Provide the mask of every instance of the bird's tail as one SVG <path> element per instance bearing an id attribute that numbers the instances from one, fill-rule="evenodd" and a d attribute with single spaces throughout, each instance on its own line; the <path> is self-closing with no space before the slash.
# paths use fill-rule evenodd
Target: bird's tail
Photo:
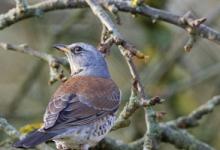
<path id="1" fill-rule="evenodd" d="M 29 133 L 27 136 L 19 141 L 18 141 L 12 145 L 14 146 L 12 147 L 21 148 L 33 148 L 37 145 L 50 139 L 57 135 L 56 133 L 49 133 L 37 131 L 36 131 Z"/>

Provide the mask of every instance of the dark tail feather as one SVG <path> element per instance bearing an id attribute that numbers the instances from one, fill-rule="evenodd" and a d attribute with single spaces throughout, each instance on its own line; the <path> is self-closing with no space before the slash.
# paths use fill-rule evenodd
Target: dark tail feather
<path id="1" fill-rule="evenodd" d="M 12 147 L 21 148 L 33 148 L 37 145 L 50 139 L 57 135 L 56 133 L 49 133 L 37 131 L 33 131 L 35 132 L 32 132 L 29 134 L 24 138 L 19 141 L 18 141 L 12 145 L 14 146 Z"/>

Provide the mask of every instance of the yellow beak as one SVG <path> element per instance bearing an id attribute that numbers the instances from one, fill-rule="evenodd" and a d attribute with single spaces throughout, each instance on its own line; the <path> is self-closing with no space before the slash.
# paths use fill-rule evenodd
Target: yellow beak
<path id="1" fill-rule="evenodd" d="M 68 52 L 69 50 L 66 45 L 62 44 L 56 44 L 52 47 L 55 48 L 60 51 L 64 52 Z"/>

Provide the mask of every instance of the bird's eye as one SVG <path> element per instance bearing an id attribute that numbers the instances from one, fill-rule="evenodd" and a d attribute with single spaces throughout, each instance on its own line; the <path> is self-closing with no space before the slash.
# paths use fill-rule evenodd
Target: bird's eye
<path id="1" fill-rule="evenodd" d="M 74 47 L 71 51 L 72 51 L 72 53 L 76 54 L 80 54 L 83 50 L 83 48 L 78 46 Z"/>

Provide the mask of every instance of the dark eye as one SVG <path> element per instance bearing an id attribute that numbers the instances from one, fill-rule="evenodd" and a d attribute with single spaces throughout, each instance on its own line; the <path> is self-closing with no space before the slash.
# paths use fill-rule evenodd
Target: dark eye
<path id="1" fill-rule="evenodd" d="M 73 52 L 71 53 L 78 54 L 82 53 L 83 50 L 84 49 L 79 46 L 74 47 L 71 51 Z"/>

